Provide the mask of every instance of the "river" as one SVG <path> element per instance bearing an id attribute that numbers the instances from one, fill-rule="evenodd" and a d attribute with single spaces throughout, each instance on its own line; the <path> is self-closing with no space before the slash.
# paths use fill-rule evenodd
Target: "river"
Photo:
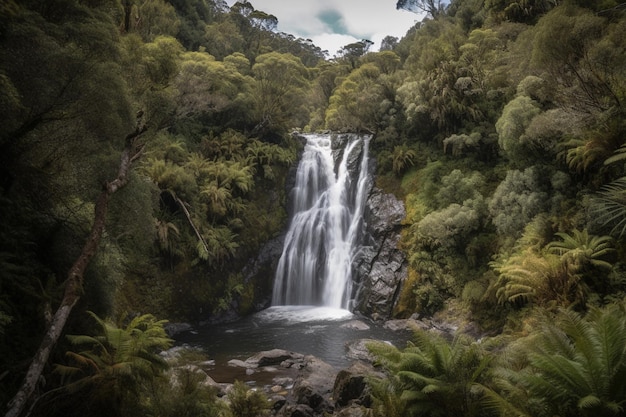
<path id="1" fill-rule="evenodd" d="M 247 374 L 244 369 L 227 365 L 230 359 L 244 360 L 258 352 L 277 348 L 317 357 L 339 369 L 347 368 L 354 360 L 348 357 L 347 344 L 362 339 L 373 339 L 387 341 L 402 348 L 410 337 L 410 332 L 389 330 L 380 323 L 357 317 L 346 310 L 327 307 L 292 306 L 275 306 L 232 323 L 204 327 L 177 335 L 178 343 L 201 349 L 211 360 L 206 372 L 217 382 L 230 383 L 236 379 L 258 384 L 267 383 L 275 375 Z M 345 325 L 357 320 L 369 325 L 369 330 L 358 330 Z"/>

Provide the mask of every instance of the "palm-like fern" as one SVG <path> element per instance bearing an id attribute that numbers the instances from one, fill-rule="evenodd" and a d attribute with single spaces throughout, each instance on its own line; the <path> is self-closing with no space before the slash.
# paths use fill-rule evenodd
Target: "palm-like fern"
<path id="1" fill-rule="evenodd" d="M 609 234 L 617 238 L 623 237 L 626 233 L 626 177 L 622 177 L 604 186 L 600 192 L 592 199 L 591 210 L 592 217 L 596 223 L 603 227 L 611 228 Z"/>
<path id="2" fill-rule="evenodd" d="M 442 415 L 485 416 L 490 414 L 481 406 L 484 389 L 482 382 L 485 378 L 490 361 L 490 357 L 484 353 L 476 343 L 472 343 L 459 335 L 451 343 L 440 336 L 421 331 L 415 334 L 415 343 L 400 351 L 394 347 L 382 344 L 371 344 L 368 348 L 392 374 L 390 387 L 386 395 L 378 398 L 378 408 L 384 407 L 384 404 L 394 404 L 394 414 L 400 410 L 407 416 L 437 416 Z M 395 393 L 396 402 L 385 397 L 391 393 Z"/>
<path id="3" fill-rule="evenodd" d="M 556 324 L 548 324 L 542 330 L 540 336 L 533 342 L 535 349 L 529 356 L 530 363 L 529 372 L 522 372 L 518 375 L 519 381 L 529 392 L 530 396 L 542 404 L 547 416 L 562 415 L 575 416 L 624 416 L 626 404 L 626 308 L 623 303 L 600 309 L 592 309 L 586 317 L 571 311 L 562 311 Z"/>
<path id="4" fill-rule="evenodd" d="M 560 232 L 555 234 L 563 240 L 561 241 L 553 241 L 547 247 L 550 252 L 560 255 L 567 263 L 573 272 L 577 273 L 589 265 L 604 269 L 611 269 L 612 265 L 602 258 L 614 251 L 611 236 L 600 236 L 590 235 L 585 228 L 583 231 L 575 230 L 570 234 Z"/>
<path id="5" fill-rule="evenodd" d="M 66 353 L 70 365 L 57 365 L 56 369 L 67 381 L 65 387 L 70 393 L 79 392 L 89 395 L 88 401 L 97 407 L 121 407 L 125 401 L 136 397 L 143 382 L 154 378 L 167 368 L 167 364 L 159 354 L 159 350 L 168 348 L 172 342 L 167 336 L 163 328 L 164 321 L 159 321 L 149 314 L 139 316 L 130 321 L 124 328 L 120 328 L 110 321 L 102 319 L 90 312 L 102 332 L 99 336 L 79 335 L 67 336 L 73 346 L 81 346 L 85 349 L 77 352 L 71 351 Z"/>
<path id="6" fill-rule="evenodd" d="M 413 165 L 415 160 L 417 156 L 416 152 L 405 145 L 394 147 L 392 159 L 392 164 L 393 172 L 397 175 L 401 174 L 409 167 Z"/>
<path id="7" fill-rule="evenodd" d="M 498 274 L 498 279 L 490 285 L 490 290 L 494 291 L 498 302 L 502 304 L 509 302 L 518 306 L 530 303 L 536 303 L 540 305 L 545 305 L 553 301 L 557 301 L 559 305 L 568 305 L 584 301 L 587 293 L 587 288 L 581 284 L 579 276 L 570 274 L 564 266 L 559 257 L 553 254 L 537 252 L 530 247 L 522 252 L 512 256 L 501 262 L 493 262 L 491 265 Z"/>

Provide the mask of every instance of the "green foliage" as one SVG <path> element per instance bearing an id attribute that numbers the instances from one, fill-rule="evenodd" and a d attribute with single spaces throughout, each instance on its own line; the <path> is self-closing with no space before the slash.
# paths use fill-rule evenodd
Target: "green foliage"
<path id="1" fill-rule="evenodd" d="M 594 307 L 585 316 L 569 310 L 561 310 L 553 323 L 546 323 L 521 347 L 529 352 L 527 367 L 515 373 L 509 375 L 513 382 L 519 384 L 525 390 L 529 398 L 526 404 L 518 404 L 522 408 L 533 406 L 539 416 L 565 415 L 580 416 L 596 415 L 615 416 L 623 415 L 623 404 L 626 397 L 624 378 L 626 371 L 626 332 L 626 315 L 623 303 L 599 309 Z"/>
<path id="2" fill-rule="evenodd" d="M 525 96 L 518 96 L 504 107 L 502 115 L 495 126 L 499 136 L 499 142 L 500 147 L 510 159 L 517 161 L 524 152 L 524 148 L 523 144 L 525 141 L 524 133 L 534 117 L 540 113 L 540 109 L 535 101 L 529 97 Z"/>
<path id="3" fill-rule="evenodd" d="M 259 124 L 257 129 L 264 129 L 268 128 L 281 132 L 291 127 L 303 127 L 306 123 L 306 113 L 303 100 L 303 91 L 308 85 L 308 71 L 299 58 L 289 54 L 283 54 L 272 52 L 258 56 L 252 69 L 255 79 L 254 95 L 256 120 Z"/>
<path id="4" fill-rule="evenodd" d="M 264 394 L 260 391 L 251 389 L 243 382 L 239 381 L 235 381 L 231 390 L 227 395 L 230 402 L 230 407 L 233 417 L 262 417 L 269 414 L 270 404 Z"/>
<path id="5" fill-rule="evenodd" d="M 384 98 L 382 87 L 379 81 L 381 74 L 379 66 L 374 63 L 366 63 L 351 72 L 335 90 L 329 100 L 329 105 L 326 112 L 326 127 L 336 131 L 377 132 L 377 123 L 380 116 L 380 107 Z"/>
<path id="6" fill-rule="evenodd" d="M 66 353 L 69 365 L 57 365 L 55 369 L 63 378 L 65 391 L 72 395 L 78 395 L 82 397 L 81 403 L 73 405 L 93 415 L 108 415 L 108 413 L 121 413 L 127 406 L 132 408 L 139 397 L 141 385 L 155 379 L 167 368 L 167 364 L 159 354 L 159 350 L 170 348 L 172 341 L 167 336 L 163 328 L 164 320 L 159 321 L 149 314 L 138 316 L 129 321 L 124 327 L 119 327 L 110 320 L 104 320 L 91 313 L 101 333 L 97 336 L 79 335 L 67 336 L 72 345 L 84 348 L 78 352 L 70 351 Z"/>
<path id="7" fill-rule="evenodd" d="M 440 14 L 438 2 L 430 2 L 438 16 L 418 23 L 400 40 L 387 39 L 382 52 L 371 52 L 369 40 L 346 45 L 336 59 L 325 61 L 323 52 L 309 41 L 276 31 L 277 18 L 242 1 L 229 8 L 222 1 L 53 1 L 8 1 L 0 7 L 0 106 L 4 118 L 0 130 L 0 316 L 3 381 L 11 385 L 20 378 L 16 367 L 35 350 L 45 311 L 58 301 L 60 284 L 90 227 L 92 204 L 103 182 L 113 176 L 123 139 L 138 122 L 147 126 L 142 158 L 125 189 L 111 201 L 104 241 L 86 276 L 85 304 L 99 313 L 122 311 L 157 311 L 186 320 L 234 308 L 249 311 L 272 283 L 242 282 L 241 266 L 285 224 L 285 179 L 297 156 L 295 143 L 285 133 L 294 128 L 374 132 L 372 154 L 378 159 L 377 172 L 406 202 L 401 245 L 409 260 L 409 276 L 396 311 L 403 315 L 432 315 L 446 307 L 448 297 L 462 296 L 476 314 L 484 313 L 515 330 L 523 313 L 513 306 L 556 308 L 573 304 L 582 310 L 597 302 L 616 300 L 623 296 L 624 172 L 626 21 L 620 2 L 580 0 L 454 0 Z M 497 392 L 472 384 L 466 410 L 454 409 L 455 415 L 479 415 L 477 399 L 493 415 L 561 415 L 610 414 L 613 406 L 596 394 L 579 396 L 567 411 L 550 408 L 555 399 L 544 400 L 514 378 L 506 380 L 505 388 Z M 198 388 L 200 374 L 180 371 L 181 386 L 174 387 L 149 375 L 153 390 L 134 380 L 143 400 L 124 408 L 124 415 L 224 414 L 211 392 Z M 380 415 L 409 415 L 417 402 L 428 410 L 447 410 L 436 395 L 453 392 L 452 399 L 468 398 L 439 380 L 428 388 L 418 376 L 409 374 L 376 387 Z M 80 387 L 84 398 L 95 399 L 114 391 L 113 385 L 93 391 Z M 76 409 L 74 414 L 113 413 L 121 408 L 112 403 L 97 410 Z M 502 374 L 515 375 L 531 359 L 520 354 L 520 362 Z M 409 384 L 417 394 L 400 394 L 399 382 Z M 58 411 L 72 408 L 55 395 Z M 48 377 L 52 398 L 57 377 Z"/>
<path id="8" fill-rule="evenodd" d="M 556 236 L 560 237 L 562 241 L 551 242 L 547 247 L 548 251 L 560 255 L 569 266 L 570 270 L 574 272 L 578 272 L 591 266 L 602 269 L 612 269 L 612 264 L 601 258 L 614 251 L 612 240 L 609 236 L 591 236 L 586 229 L 582 231 L 575 230 L 570 234 L 557 232 Z"/>
<path id="9" fill-rule="evenodd" d="M 406 145 L 402 146 L 398 146 L 394 147 L 392 158 L 392 167 L 393 171 L 396 175 L 400 175 L 411 166 L 414 165 L 414 160 L 417 156 L 415 150 L 410 149 Z"/>
<path id="10" fill-rule="evenodd" d="M 481 224 L 481 205 L 485 205 L 481 200 L 475 203 L 471 201 L 469 205 L 462 205 L 454 203 L 443 209 L 429 214 L 422 219 L 417 226 L 417 232 L 425 242 L 425 246 L 434 248 L 439 247 L 450 249 L 466 241 L 469 235 L 479 229 Z"/>
<path id="11" fill-rule="evenodd" d="M 202 369 L 193 365 L 184 365 L 172 369 L 169 376 L 170 380 L 162 379 L 156 380 L 146 391 L 146 395 L 150 396 L 144 408 L 145 415 L 157 415 L 167 417 L 189 416 L 206 417 L 215 417 L 222 416 L 228 412 L 228 407 L 219 400 L 215 388 L 206 385 L 206 375 Z"/>
<path id="12" fill-rule="evenodd" d="M 604 186 L 592 200 L 591 211 L 592 215 L 591 222 L 598 225 L 606 230 L 610 229 L 609 233 L 616 238 L 621 238 L 626 232 L 626 177 L 622 177 Z"/>
<path id="13" fill-rule="evenodd" d="M 489 204 L 489 211 L 492 217 L 492 222 L 501 236 L 519 236 L 524 228 L 534 217 L 547 209 L 547 194 L 544 186 L 542 186 L 541 170 L 535 166 L 521 171 L 514 170 L 508 171 L 506 177 L 497 187 Z"/>
<path id="14" fill-rule="evenodd" d="M 368 345 L 368 349 L 374 354 L 380 364 L 391 373 L 386 394 L 380 390 L 374 390 L 376 401 L 375 407 L 380 415 L 387 415 L 386 407 L 391 404 L 390 415 L 398 415 L 398 409 L 406 416 L 428 416 L 449 415 L 482 416 L 491 415 L 480 405 L 483 398 L 483 383 L 487 378 L 487 369 L 491 359 L 478 344 L 473 343 L 461 336 L 456 336 L 451 343 L 441 336 L 418 330 L 414 335 L 414 343 L 410 343 L 405 349 L 399 350 L 393 346 L 381 343 Z M 393 400 L 386 398 L 393 396 Z"/>

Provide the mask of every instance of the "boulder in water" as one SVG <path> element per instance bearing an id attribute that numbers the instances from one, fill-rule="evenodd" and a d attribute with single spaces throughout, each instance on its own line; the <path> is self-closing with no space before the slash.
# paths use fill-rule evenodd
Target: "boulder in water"
<path id="1" fill-rule="evenodd" d="M 304 355 L 297 353 L 281 349 L 272 349 L 272 350 L 260 352 L 249 358 L 245 362 L 250 365 L 261 367 L 277 365 L 281 365 L 283 362 L 291 360 L 292 361 L 298 361 L 303 359 Z"/>
<path id="2" fill-rule="evenodd" d="M 341 329 L 342 328 L 357 330 L 369 330 L 370 326 L 363 322 L 359 320 L 353 320 L 348 322 L 341 325 Z"/>

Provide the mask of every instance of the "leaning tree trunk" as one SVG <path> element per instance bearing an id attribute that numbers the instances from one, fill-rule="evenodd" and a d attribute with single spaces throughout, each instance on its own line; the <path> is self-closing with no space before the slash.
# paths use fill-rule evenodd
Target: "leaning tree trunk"
<path id="1" fill-rule="evenodd" d="M 132 162 L 139 157 L 142 149 L 135 144 L 137 138 L 146 131 L 146 127 L 138 125 L 134 132 L 128 135 L 125 140 L 125 147 L 122 153 L 117 177 L 113 181 L 105 183 L 95 205 L 94 220 L 93 226 L 80 254 L 68 272 L 63 299 L 51 320 L 43 339 L 30 364 L 22 385 L 8 405 L 9 407 L 5 417 L 19 417 L 33 393 L 54 346 L 60 337 L 71 312 L 82 294 L 84 273 L 90 261 L 96 253 L 105 227 L 106 216 L 111 195 L 128 183 L 128 176 Z"/>

